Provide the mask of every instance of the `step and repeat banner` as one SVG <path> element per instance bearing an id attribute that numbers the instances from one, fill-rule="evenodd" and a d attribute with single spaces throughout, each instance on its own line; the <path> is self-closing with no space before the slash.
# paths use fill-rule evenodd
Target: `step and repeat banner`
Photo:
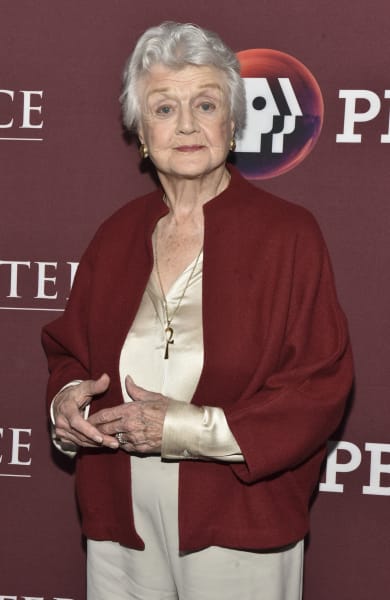
<path id="1" fill-rule="evenodd" d="M 389 271 L 390 189 L 390 11 L 387 1 L 305 0 L 288 3 L 283 0 L 207 2 L 105 0 L 3 0 L 0 4 L 0 354 L 0 600 L 82 600 L 85 596 L 85 552 L 74 493 L 74 469 L 72 461 L 56 452 L 50 444 L 45 405 L 46 365 L 40 343 L 40 328 L 63 311 L 82 252 L 101 221 L 127 201 L 154 188 L 154 180 L 142 169 L 136 146 L 122 131 L 119 102 L 122 68 L 137 38 L 146 28 L 166 20 L 193 22 L 216 31 L 238 53 L 247 90 L 248 126 L 236 149 L 235 162 L 242 173 L 256 185 L 310 209 L 319 221 L 331 252 L 340 300 L 349 319 L 357 376 L 343 424 L 332 436 L 318 492 L 313 500 L 311 533 L 306 542 L 305 600 L 387 600 L 390 588 L 388 559 L 390 552 L 390 416 L 389 405 L 390 293 Z"/>

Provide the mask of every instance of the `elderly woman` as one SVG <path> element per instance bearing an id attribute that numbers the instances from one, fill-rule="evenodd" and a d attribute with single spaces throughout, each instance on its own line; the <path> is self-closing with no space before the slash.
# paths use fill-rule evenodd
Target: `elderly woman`
<path id="1" fill-rule="evenodd" d="M 162 187 L 126 205 L 102 225 L 82 258 L 65 314 L 45 328 L 42 336 L 51 374 L 48 388 L 57 445 L 77 450 L 77 489 L 87 547 L 88 598 L 92 600 L 156 599 L 293 600 L 301 598 L 303 539 L 308 530 L 308 506 L 324 455 L 325 442 L 340 421 L 351 382 L 351 359 L 345 320 L 337 300 L 327 251 L 316 223 L 306 210 L 258 190 L 225 163 L 245 122 L 245 96 L 236 56 L 216 35 L 190 24 L 166 23 L 143 33 L 127 65 L 122 98 L 125 124 L 138 135 L 142 157 L 152 161 Z"/>

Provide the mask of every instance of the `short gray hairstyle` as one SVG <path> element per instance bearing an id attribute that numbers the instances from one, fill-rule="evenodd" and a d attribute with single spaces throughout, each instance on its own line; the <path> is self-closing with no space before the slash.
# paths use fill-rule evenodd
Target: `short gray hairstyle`
<path id="1" fill-rule="evenodd" d="M 190 23 L 165 22 L 158 26 L 149 28 L 139 39 L 133 52 L 127 62 L 123 77 L 123 89 L 120 99 L 122 107 L 124 125 L 131 131 L 136 131 L 139 124 L 141 115 L 140 100 L 138 96 L 138 85 L 140 78 L 156 64 L 160 64 L 171 69 L 178 70 L 188 65 L 203 66 L 213 66 L 225 73 L 230 102 L 230 111 L 235 124 L 235 132 L 238 138 L 245 125 L 246 115 L 246 103 L 244 82 L 240 76 L 240 65 L 235 53 L 225 44 L 217 34 Z"/>

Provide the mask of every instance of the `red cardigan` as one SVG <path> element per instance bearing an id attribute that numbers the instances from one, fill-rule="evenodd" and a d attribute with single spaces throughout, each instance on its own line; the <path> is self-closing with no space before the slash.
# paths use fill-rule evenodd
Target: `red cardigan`
<path id="1" fill-rule="evenodd" d="M 316 222 L 306 210 L 255 188 L 233 169 L 230 187 L 204 206 L 205 223 L 203 285 L 204 367 L 192 403 L 223 407 L 231 429 L 245 457 L 245 463 L 231 464 L 207 461 L 181 461 L 179 475 L 179 526 L 181 550 L 190 551 L 213 545 L 251 549 L 279 547 L 303 538 L 308 530 L 308 505 L 319 476 L 326 440 L 339 424 L 352 380 L 352 362 L 345 318 L 338 304 L 328 253 Z M 98 378 L 105 371 L 111 376 L 111 388 L 91 405 L 93 411 L 122 402 L 119 375 L 119 357 L 124 340 L 136 314 L 153 265 L 151 237 L 157 221 L 168 211 L 159 190 L 128 203 L 101 226 L 81 260 L 65 314 L 44 328 L 43 342 L 49 363 L 48 401 L 72 379 Z M 128 455 L 122 451 L 81 449 L 77 459 L 76 483 L 84 534 L 91 539 L 116 541 L 139 550 L 145 546 L 134 528 Z"/>

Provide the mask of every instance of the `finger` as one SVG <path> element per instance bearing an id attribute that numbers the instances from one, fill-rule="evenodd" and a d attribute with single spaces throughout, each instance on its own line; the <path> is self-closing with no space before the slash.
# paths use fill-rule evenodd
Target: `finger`
<path id="1" fill-rule="evenodd" d="M 104 373 L 96 380 L 87 380 L 81 384 L 83 393 L 85 400 L 83 406 L 91 402 L 93 396 L 101 394 L 105 392 L 108 388 L 110 384 L 110 379 L 108 374 Z"/>
<path id="2" fill-rule="evenodd" d="M 114 437 L 110 435 L 103 435 L 103 441 L 101 445 L 107 447 L 111 449 L 118 449 L 119 447 L 119 443 L 116 437 Z"/>
<path id="3" fill-rule="evenodd" d="M 135 401 L 150 400 L 160 395 L 145 389 L 140 386 L 136 385 L 131 377 L 127 375 L 125 380 L 125 384 L 127 392 L 131 398 Z"/>
<path id="4" fill-rule="evenodd" d="M 122 420 L 118 420 L 116 421 L 102 424 L 97 426 L 99 432 L 103 435 L 111 436 L 115 436 L 118 433 L 122 433 L 125 431 L 125 427 Z"/>
<path id="5" fill-rule="evenodd" d="M 81 446 L 86 447 L 96 447 L 101 445 L 97 444 L 85 438 L 78 435 L 73 434 L 66 430 L 60 428 L 56 428 L 55 433 L 55 438 L 63 444 L 67 444 L 70 443 L 76 446 L 81 447 Z"/>
<path id="6" fill-rule="evenodd" d="M 108 374 L 107 373 L 103 373 L 97 380 L 90 380 L 91 389 L 91 393 L 94 394 L 98 394 L 102 393 L 108 389 L 110 382 L 110 378 Z"/>
<path id="7" fill-rule="evenodd" d="M 135 384 L 135 383 L 132 377 L 128 374 L 127 373 L 125 380 L 127 382 L 132 383 L 130 384 Z"/>
<path id="8" fill-rule="evenodd" d="M 138 390 L 142 390 L 142 388 L 141 388 L 135 384 L 134 380 L 133 380 L 129 374 L 125 378 L 125 384 L 126 390 L 128 394 L 132 400 L 138 400 L 137 393 Z"/>
<path id="9" fill-rule="evenodd" d="M 98 443 L 93 441 L 89 438 L 84 437 L 80 434 L 74 433 L 70 433 L 69 431 L 58 428 L 56 430 L 56 437 L 60 442 L 65 443 L 71 442 L 77 446 L 86 447 L 100 447 L 104 446 L 108 447 L 112 449 L 117 449 L 119 446 L 118 440 L 114 437 L 109 436 L 105 435 L 102 436 L 102 443 Z"/>
<path id="10" fill-rule="evenodd" d="M 99 445 L 103 444 L 103 435 L 92 425 L 87 421 L 79 414 L 75 414 L 69 419 L 68 423 L 69 423 L 68 427 L 73 435 L 78 435 L 87 440 L 95 443 Z M 61 421 L 57 424 L 61 426 Z"/>
<path id="11" fill-rule="evenodd" d="M 124 415 L 124 405 L 119 405 L 114 407 L 102 409 L 94 413 L 88 417 L 88 422 L 96 426 L 109 423 L 114 423 L 121 420 Z"/>

